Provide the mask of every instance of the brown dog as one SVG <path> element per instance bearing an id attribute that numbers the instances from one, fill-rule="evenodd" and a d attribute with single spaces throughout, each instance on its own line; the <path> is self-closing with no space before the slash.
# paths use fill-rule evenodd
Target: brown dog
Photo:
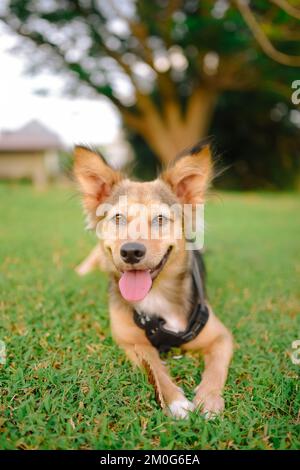
<path id="1" fill-rule="evenodd" d="M 175 418 L 184 418 L 196 407 L 208 416 L 220 413 L 224 408 L 222 392 L 225 383 L 232 354 L 232 338 L 230 333 L 214 314 L 210 306 L 205 302 L 208 315 L 199 334 L 181 344 L 182 350 L 200 350 L 204 356 L 205 368 L 200 385 L 196 388 L 193 403 L 189 402 L 180 388 L 174 384 L 160 358 L 159 353 L 142 324 L 138 324 L 134 315 L 139 312 L 150 322 L 158 318 L 163 322 L 163 331 L 175 336 L 187 330 L 191 313 L 195 307 L 195 291 L 192 274 L 193 251 L 187 250 L 183 229 L 182 215 L 176 217 L 167 211 L 172 205 L 189 204 L 194 208 L 198 204 L 204 203 L 205 193 L 212 178 L 213 168 L 210 147 L 206 144 L 195 148 L 180 158 L 156 180 L 144 183 L 131 181 L 109 167 L 98 154 L 85 147 L 76 147 L 74 173 L 81 190 L 89 227 L 101 232 L 99 244 L 77 269 L 78 274 L 84 275 L 96 266 L 109 273 L 110 279 L 109 307 L 112 333 L 113 337 L 134 364 L 145 367 L 154 385 L 161 405 Z M 131 215 L 129 209 L 138 204 L 150 209 L 143 218 Z M 151 231 L 151 237 L 139 231 L 142 223 Z M 128 228 L 134 221 L 135 227 L 134 235 L 129 234 Z"/>

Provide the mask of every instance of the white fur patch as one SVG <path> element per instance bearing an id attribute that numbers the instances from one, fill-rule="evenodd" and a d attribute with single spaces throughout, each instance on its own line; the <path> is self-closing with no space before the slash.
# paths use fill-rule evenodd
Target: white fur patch
<path id="1" fill-rule="evenodd" d="M 185 326 L 181 319 L 178 315 L 174 314 L 172 316 L 172 307 L 166 298 L 157 290 L 153 289 L 147 295 L 142 301 L 136 304 L 137 310 L 142 312 L 150 316 L 153 315 L 158 315 L 166 320 L 165 328 L 171 331 L 177 332 L 185 330 Z"/>
<path id="2" fill-rule="evenodd" d="M 170 411 L 173 417 L 177 419 L 186 419 L 188 416 L 189 411 L 193 411 L 195 408 L 194 404 L 186 399 L 187 398 L 183 398 L 180 400 L 174 400 L 169 406 Z"/>

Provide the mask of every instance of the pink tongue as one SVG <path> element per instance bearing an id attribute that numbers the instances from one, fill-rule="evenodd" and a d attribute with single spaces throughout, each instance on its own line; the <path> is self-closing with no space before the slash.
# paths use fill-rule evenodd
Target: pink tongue
<path id="1" fill-rule="evenodd" d="M 119 282 L 119 287 L 122 295 L 125 300 L 133 302 L 141 301 L 146 296 L 150 289 L 152 285 L 152 280 L 149 271 L 135 270 L 130 271 L 125 271 L 122 276 Z"/>

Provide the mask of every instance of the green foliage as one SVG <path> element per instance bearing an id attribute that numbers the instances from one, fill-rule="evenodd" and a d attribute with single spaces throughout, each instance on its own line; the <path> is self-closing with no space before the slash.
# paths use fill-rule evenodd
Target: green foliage
<path id="1" fill-rule="evenodd" d="M 214 51 L 219 55 L 221 67 L 229 60 L 241 61 L 242 67 L 238 68 L 237 79 L 246 78 L 250 71 L 256 71 L 252 87 L 266 90 L 266 81 L 276 86 L 284 82 L 288 88 L 292 80 L 299 78 L 296 68 L 283 66 L 268 58 L 257 43 L 234 3 L 227 2 L 188 0 L 180 2 L 154 0 L 150 2 L 143 0 L 135 2 L 128 0 L 119 5 L 111 3 L 73 0 L 65 0 L 62 8 L 60 2 L 53 2 L 53 7 L 45 7 L 44 2 L 33 2 L 29 0 L 11 0 L 1 18 L 14 30 L 36 43 L 50 45 L 54 56 L 58 56 L 65 70 L 69 70 L 72 76 L 93 90 L 119 102 L 120 98 L 115 81 L 115 73 L 134 76 L 129 68 L 140 61 L 150 65 L 155 54 L 166 51 L 172 46 L 179 46 L 188 61 L 188 67 L 183 71 L 170 70 L 162 75 L 169 76 L 174 82 L 178 95 L 185 99 L 199 83 L 209 83 L 213 87 L 217 85 L 215 76 L 207 76 L 203 69 L 203 57 L 207 52 Z M 250 3 L 258 20 L 278 49 L 292 55 L 300 55 L 300 41 L 296 41 L 299 22 L 268 1 L 255 1 Z M 123 29 L 118 33 L 112 26 L 111 21 L 116 19 L 123 22 Z M 79 52 L 78 60 L 72 60 L 67 56 L 74 51 Z M 151 94 L 157 92 L 157 79 L 150 88 Z M 241 86 L 232 80 L 231 89 Z M 119 59 L 130 66 L 125 69 Z M 131 28 L 131 23 L 135 23 L 136 29 Z M 153 58 L 149 60 L 149 51 Z"/>
<path id="2" fill-rule="evenodd" d="M 256 189 L 263 188 L 267 190 L 300 189 L 300 136 L 299 129 L 292 124 L 289 119 L 290 103 L 284 100 L 278 101 L 278 96 L 268 92 L 244 92 L 232 91 L 225 93 L 219 98 L 209 132 L 213 139 L 217 175 L 221 170 L 221 175 L 215 179 L 215 186 L 222 189 L 231 188 L 242 190 Z M 141 179 L 148 180 L 155 177 L 161 166 L 157 158 L 140 136 L 135 133 L 128 132 L 128 138 L 135 151 L 135 163 L 133 167 L 134 175 Z"/>
<path id="3" fill-rule="evenodd" d="M 223 418 L 208 422 L 195 413 L 188 421 L 175 422 L 164 416 L 155 401 L 153 390 L 142 373 L 134 370 L 111 339 L 107 312 L 107 278 L 98 272 L 79 279 L 72 270 L 94 244 L 94 237 L 83 233 L 83 221 L 79 199 L 66 190 L 52 189 L 39 194 L 29 186 L 0 185 L 1 206 L 0 281 L 1 294 L 0 339 L 6 342 L 7 364 L 0 366 L 0 449 L 7 449 L 241 449 L 299 449 L 299 366 L 293 365 L 290 357 L 292 340 L 299 339 L 299 236 L 299 198 L 291 194 L 275 195 L 230 193 L 212 196 L 206 210 L 207 225 L 206 236 L 209 298 L 221 320 L 233 331 L 236 345 L 234 357 L 225 391 L 226 409 Z M 171 352 L 166 359 L 176 381 L 191 399 L 193 388 L 199 383 L 203 366 L 197 355 L 188 354 L 178 361 Z"/>
<path id="4" fill-rule="evenodd" d="M 195 140 L 204 137 L 196 127 L 195 136 L 190 136 L 188 127 L 194 128 L 193 123 L 207 115 L 209 132 L 215 136 L 226 165 L 232 167 L 221 183 L 240 188 L 294 188 L 299 186 L 299 128 L 290 121 L 290 111 L 296 108 L 291 102 L 292 82 L 299 79 L 299 67 L 282 65 L 267 55 L 250 30 L 235 1 L 184 0 L 180 2 L 173 0 L 125 0 L 121 2 L 102 2 L 73 0 L 55 1 L 46 7 L 46 2 L 34 2 L 30 0 L 10 0 L 0 19 L 27 41 L 20 41 L 20 47 L 30 59 L 30 68 L 40 71 L 41 65 L 67 75 L 66 86 L 72 94 L 91 93 L 95 96 L 104 95 L 116 105 L 121 113 L 137 156 L 136 174 L 146 179 L 155 173 L 157 162 L 169 160 L 159 145 L 153 146 L 153 142 L 165 140 L 170 146 L 170 160 L 175 146 L 178 152 L 183 149 L 175 138 L 178 133 L 176 126 L 166 111 L 167 105 L 172 104 L 186 128 L 186 135 Z M 260 29 L 276 50 L 290 57 L 300 57 L 299 21 L 268 0 L 254 0 L 248 3 Z M 218 97 L 215 112 L 206 109 L 188 121 L 187 113 L 199 89 Z M 178 67 L 170 59 L 174 49 L 186 63 Z M 158 56 L 166 57 L 170 64 L 164 71 L 155 63 Z M 271 119 L 272 112 L 284 104 L 285 114 L 277 120 Z M 147 121 L 147 117 L 152 113 L 155 119 Z M 38 47 L 33 54 L 32 44 Z M 207 65 L 208 57 L 214 64 Z M 298 2 L 290 0 L 296 8 Z M 131 91 L 125 95 L 124 88 Z"/>
<path id="5" fill-rule="evenodd" d="M 216 185 L 221 188 L 250 189 L 264 188 L 269 190 L 280 189 L 300 189 L 300 136 L 299 129 L 292 124 L 289 118 L 290 108 L 290 102 L 283 100 L 278 101 L 278 96 L 271 93 L 247 92 L 226 92 L 220 98 L 217 105 L 211 127 L 210 132 L 215 138 L 220 155 L 220 166 L 227 169 L 216 181 Z"/>

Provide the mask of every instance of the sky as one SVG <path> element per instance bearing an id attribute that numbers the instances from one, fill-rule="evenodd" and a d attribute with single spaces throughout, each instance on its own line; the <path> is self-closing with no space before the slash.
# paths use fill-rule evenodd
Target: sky
<path id="1" fill-rule="evenodd" d="M 0 24 L 0 130 L 11 130 L 22 126 L 31 120 L 36 119 L 58 133 L 62 140 L 68 145 L 79 143 L 84 143 L 96 145 L 108 145 L 116 139 L 120 130 L 120 119 L 116 109 L 104 98 L 94 99 L 75 99 L 63 97 L 62 93 L 63 83 L 62 78 L 48 73 L 43 73 L 37 76 L 27 76 L 25 72 L 27 59 L 21 55 L 11 51 L 16 42 L 16 37 Z M 49 96 L 39 96 L 34 91 L 46 88 L 50 91 Z"/>

